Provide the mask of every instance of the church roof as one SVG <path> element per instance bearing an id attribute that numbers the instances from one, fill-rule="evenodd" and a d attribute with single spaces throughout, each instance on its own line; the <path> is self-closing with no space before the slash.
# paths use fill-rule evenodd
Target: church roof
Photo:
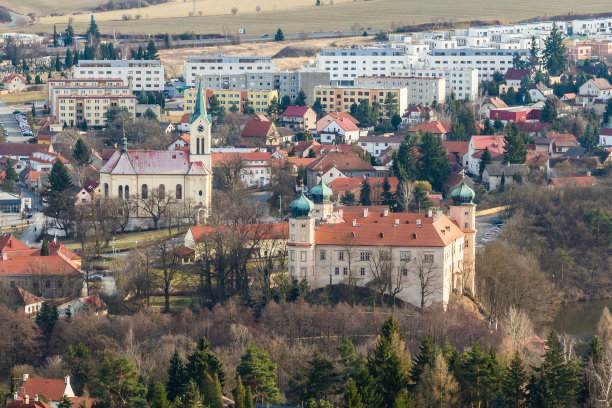
<path id="1" fill-rule="evenodd" d="M 193 123 L 197 118 L 201 116 L 211 123 L 211 117 L 208 115 L 206 105 L 207 105 L 206 98 L 206 93 L 203 87 L 203 82 L 200 77 L 197 82 L 198 82 L 198 91 L 196 101 L 193 112 L 190 117 L 190 123 Z"/>
<path id="2" fill-rule="evenodd" d="M 180 175 L 211 174 L 201 162 L 189 162 L 189 152 L 184 151 L 150 150 L 134 150 L 123 153 L 116 151 L 106 164 L 100 171 L 100 173 L 113 174 L 122 174 L 124 175 L 135 174 Z"/>

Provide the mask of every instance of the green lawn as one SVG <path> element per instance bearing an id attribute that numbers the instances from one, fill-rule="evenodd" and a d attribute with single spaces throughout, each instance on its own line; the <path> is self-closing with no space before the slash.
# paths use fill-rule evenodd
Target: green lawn
<path id="1" fill-rule="evenodd" d="M 399 26 L 455 19 L 459 21 L 484 19 L 508 22 L 518 21 L 538 16 L 565 14 L 569 12 L 580 13 L 610 12 L 610 0 L 549 0 L 539 3 L 535 8 L 532 0 L 508 0 L 504 2 L 494 2 L 487 0 L 458 1 L 454 0 L 431 0 L 426 2 L 411 0 L 372 0 L 344 3 L 296 10 L 274 11 L 263 11 L 259 13 L 228 15 L 214 15 L 180 18 L 103 21 L 98 23 L 101 31 L 108 33 L 116 32 L 127 33 L 181 33 L 187 31 L 198 33 L 220 33 L 225 26 L 229 33 L 236 33 L 238 28 L 245 27 L 248 35 L 274 34 L 279 27 L 287 33 L 295 33 L 317 31 L 331 31 L 339 29 L 350 29 L 356 24 L 362 28 L 389 29 Z M 19 30 L 34 32 L 42 31 L 52 32 L 52 24 L 27 27 Z M 84 32 L 87 23 L 75 23 L 77 32 Z"/>

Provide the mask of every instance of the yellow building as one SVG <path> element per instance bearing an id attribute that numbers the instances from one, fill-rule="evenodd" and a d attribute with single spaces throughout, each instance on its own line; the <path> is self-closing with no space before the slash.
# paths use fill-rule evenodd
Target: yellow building
<path id="1" fill-rule="evenodd" d="M 336 86 L 318 86 L 314 88 L 314 100 L 321 102 L 323 109 L 327 112 L 349 112 L 353 103 L 359 104 L 362 100 L 367 100 L 371 105 L 377 103 L 380 107 L 380 112 L 381 116 L 385 114 L 384 102 L 389 94 L 394 97 L 397 109 L 395 113 L 401 116 L 408 107 L 408 87 L 402 87 L 376 88 L 348 86 L 346 87 Z"/>
<path id="2" fill-rule="evenodd" d="M 115 152 L 100 172 L 101 196 L 124 199 L 135 198 L 139 209 L 154 197 L 171 198 L 176 202 L 184 202 L 186 209 L 198 211 L 199 219 L 207 217 L 210 206 L 212 193 L 211 148 L 211 118 L 207 113 L 203 90 L 200 84 L 198 91 L 197 103 L 193 112 L 190 116 L 190 151 L 176 150 L 128 150 L 125 137 L 120 151 Z M 139 211 L 137 216 L 146 216 L 145 212 Z"/>
<path id="3" fill-rule="evenodd" d="M 214 94 L 222 105 L 228 112 L 232 105 L 238 106 L 240 112 L 243 112 L 245 103 L 249 101 L 256 114 L 265 114 L 269 105 L 273 98 L 278 98 L 278 92 L 275 90 L 239 90 L 234 89 L 230 90 L 213 90 L 209 89 L 205 91 L 207 100 L 209 100 Z M 197 99 L 197 90 L 193 88 L 184 91 L 184 113 L 192 113 Z"/>

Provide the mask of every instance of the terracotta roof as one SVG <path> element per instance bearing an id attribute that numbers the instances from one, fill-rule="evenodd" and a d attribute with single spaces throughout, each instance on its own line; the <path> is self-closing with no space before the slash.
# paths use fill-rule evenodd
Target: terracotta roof
<path id="1" fill-rule="evenodd" d="M 282 116 L 290 116 L 303 117 L 311 108 L 308 106 L 289 106 L 282 114 Z"/>
<path id="2" fill-rule="evenodd" d="M 30 170 L 29 173 L 29 179 L 31 182 L 35 182 L 39 180 L 40 176 L 44 174 L 48 174 L 51 172 L 49 171 L 36 171 Z"/>
<path id="3" fill-rule="evenodd" d="M 70 398 L 70 400 L 73 404 L 73 408 L 80 407 L 82 403 L 86 408 L 90 408 L 91 407 L 95 404 L 97 400 L 94 398 L 87 398 L 87 399 L 83 397 L 74 397 Z"/>
<path id="4" fill-rule="evenodd" d="M 443 141 L 442 144 L 446 149 L 447 153 L 451 153 L 458 156 L 460 158 L 467 154 L 469 150 L 469 142 L 453 141 Z"/>
<path id="5" fill-rule="evenodd" d="M 42 256 L 38 255 L 22 256 L 13 256 L 9 255 L 6 261 L 0 261 L 0 275 L 30 275 L 34 273 L 41 275 L 79 275 L 82 273 L 76 264 L 59 256 Z"/>
<path id="6" fill-rule="evenodd" d="M 49 253 L 51 255 L 57 255 L 67 260 L 73 261 L 83 259 L 79 255 L 68 249 L 60 243 L 52 241 L 48 243 Z"/>
<path id="7" fill-rule="evenodd" d="M 334 120 L 339 119 L 347 119 L 356 125 L 360 124 L 356 119 L 346 112 L 331 112 L 326 115 L 322 118 L 318 120 L 316 124 L 316 128 L 317 132 L 321 131 L 330 123 Z"/>
<path id="8" fill-rule="evenodd" d="M 549 157 L 548 153 L 543 151 L 538 151 L 528 150 L 525 164 L 529 167 L 540 167 L 544 165 L 548 161 Z"/>
<path id="9" fill-rule="evenodd" d="M 575 99 L 577 95 L 575 94 L 577 93 L 567 93 L 562 96 L 566 98 L 566 99 L 571 100 Z"/>
<path id="10" fill-rule="evenodd" d="M 465 235 L 454 222 L 442 214 L 435 222 L 433 217 L 429 219 L 426 214 L 412 213 L 390 213 L 386 218 L 381 214 L 369 213 L 367 217 L 363 217 L 363 213 L 352 213 L 348 209 L 343 212 L 344 223 L 330 224 L 322 224 L 315 232 L 315 242 L 319 245 L 340 245 L 345 244 L 347 240 L 351 240 L 354 245 L 369 246 L 379 246 L 434 247 L 444 247 L 461 238 Z M 352 222 L 355 218 L 357 226 L 353 227 Z M 418 218 L 421 222 L 420 226 L 416 223 Z M 395 219 L 399 220 L 399 224 L 395 224 Z"/>
<path id="11" fill-rule="evenodd" d="M 32 396 L 27 404 L 22 400 L 16 400 L 12 401 L 6 405 L 5 406 L 4 408 L 53 408 L 52 406 L 45 403 L 41 401 L 34 401 L 34 399 Z"/>
<path id="12" fill-rule="evenodd" d="M 529 69 L 522 69 L 508 68 L 504 76 L 505 81 L 506 80 L 521 80 L 526 76 L 527 76 L 531 75 L 532 71 Z"/>
<path id="13" fill-rule="evenodd" d="M 55 163 L 55 161 L 59 159 L 63 164 L 69 164 L 70 162 L 68 159 L 57 153 L 50 152 L 42 152 L 36 151 L 31 154 L 28 159 L 30 161 L 34 161 L 40 163 L 46 163 L 51 164 Z M 41 155 L 40 153 L 45 153 Z"/>
<path id="14" fill-rule="evenodd" d="M 558 140 L 566 140 L 577 141 L 577 139 L 573 134 L 569 133 L 557 133 L 551 132 L 547 134 L 547 138 L 552 138 Z"/>
<path id="15" fill-rule="evenodd" d="M 126 154 L 117 150 L 100 171 L 100 173 L 115 174 L 140 174 L 163 175 L 170 174 L 175 175 L 210 174 L 209 169 L 206 169 L 201 162 L 189 162 L 189 152 L 178 150 L 169 151 L 167 150 L 128 150 Z"/>
<path id="16" fill-rule="evenodd" d="M 530 132 L 540 132 L 544 130 L 545 129 L 549 129 L 553 126 L 549 123 L 541 122 L 530 122 L 532 123 L 524 122 L 518 122 L 517 124 L 519 131 L 532 133 Z"/>
<path id="17" fill-rule="evenodd" d="M 29 292 L 26 290 L 19 287 L 14 287 L 11 292 L 18 299 L 20 304 L 24 306 L 35 304 L 42 301 L 42 299 Z"/>
<path id="18" fill-rule="evenodd" d="M 592 83 L 598 88 L 601 90 L 607 90 L 612 89 L 612 85 L 609 83 L 607 79 L 603 78 L 595 78 L 588 80 Z"/>
<path id="19" fill-rule="evenodd" d="M 412 112 L 413 113 L 419 113 L 419 117 L 427 117 L 427 115 L 433 110 L 429 107 L 419 104 L 417 105 L 408 107 L 403 115 L 403 117 L 410 117 Z"/>
<path id="20" fill-rule="evenodd" d="M 294 146 L 294 150 L 299 153 L 303 152 L 313 145 L 320 145 L 320 143 L 314 140 L 308 140 L 304 141 L 298 141 Z"/>
<path id="21" fill-rule="evenodd" d="M 410 132 L 416 132 L 420 131 L 424 133 L 426 132 L 430 132 L 434 134 L 447 134 L 450 130 L 450 124 L 444 124 L 438 121 L 433 121 L 429 122 L 423 122 L 419 124 L 408 130 Z"/>
<path id="22" fill-rule="evenodd" d="M 4 84 L 5 83 L 8 83 L 12 81 L 15 78 L 19 78 L 24 84 L 27 82 L 25 78 L 19 74 L 18 74 L 14 72 L 7 77 L 3 79 Z"/>
<path id="23" fill-rule="evenodd" d="M 302 158 L 291 157 L 287 158 L 287 161 L 297 166 L 297 167 L 302 166 L 306 167 L 317 159 L 315 158 Z"/>
<path id="24" fill-rule="evenodd" d="M 108 161 L 118 149 L 103 149 L 101 155 L 103 161 Z"/>
<path id="25" fill-rule="evenodd" d="M 182 115 L 179 123 L 190 123 L 190 114 L 188 113 Z"/>
<path id="26" fill-rule="evenodd" d="M 289 223 L 281 223 L 246 224 L 214 227 L 212 226 L 198 226 L 190 227 L 193 238 L 196 243 L 203 241 L 206 236 L 215 233 L 225 233 L 233 231 L 252 239 L 288 239 L 289 235 Z"/>
<path id="27" fill-rule="evenodd" d="M 9 254 L 15 251 L 32 251 L 29 247 L 17 239 L 17 238 L 10 234 L 0 234 L 0 252 Z"/>
<path id="28" fill-rule="evenodd" d="M 60 401 L 65 392 L 67 386 L 64 379 L 29 378 L 22 384 L 20 390 L 20 395 L 22 398 L 26 395 L 31 396 L 29 397 L 44 395 L 49 401 L 56 402 Z"/>
<path id="29" fill-rule="evenodd" d="M 362 170 L 371 171 L 375 168 L 370 164 L 366 162 L 357 154 L 353 152 L 347 152 L 334 150 L 317 159 L 308 166 L 309 169 L 317 171 L 321 170 L 325 171 L 331 167 L 335 167 L 342 171 L 345 170 Z"/>
<path id="30" fill-rule="evenodd" d="M 494 153 L 503 154 L 505 150 L 504 148 L 505 140 L 504 135 L 475 135 L 471 137 L 471 142 L 473 146 L 475 151 L 483 150 L 488 147 L 489 151 L 493 154 Z"/>
<path id="31" fill-rule="evenodd" d="M 340 196 L 347 190 L 348 190 L 354 193 L 360 191 L 363 183 L 364 179 L 360 177 L 342 177 L 334 180 L 329 184 L 329 188 L 331 188 L 335 196 Z M 382 187 L 385 177 L 371 177 L 367 179 L 372 191 L 380 189 L 380 193 L 382 194 Z M 395 192 L 399 183 L 398 177 L 388 177 L 388 180 L 391 187 L 391 192 Z"/>
<path id="32" fill-rule="evenodd" d="M 571 177 L 551 178 L 551 181 L 554 187 L 564 187 L 569 185 L 573 185 L 577 187 L 590 187 L 598 184 L 598 180 L 592 176 L 582 176 L 578 177 Z"/>
<path id="33" fill-rule="evenodd" d="M 341 118 L 345 118 L 350 120 L 354 123 L 359 125 L 359 121 L 347 112 L 340 111 L 342 112 L 332 112 L 328 113 L 328 115 L 335 119 Z"/>
<path id="34" fill-rule="evenodd" d="M 92 295 L 81 298 L 81 300 L 87 307 L 89 311 L 96 312 L 107 310 L 108 308 L 104 301 L 99 297 L 96 295 Z"/>
<path id="35" fill-rule="evenodd" d="M 274 123 L 267 121 L 248 120 L 241 134 L 242 137 L 248 137 L 265 138 L 273 125 Z"/>
<path id="36" fill-rule="evenodd" d="M 259 121 L 266 122 L 270 122 L 268 118 L 264 115 L 260 114 L 248 114 L 245 116 L 247 116 L 249 120 Z"/>
<path id="37" fill-rule="evenodd" d="M 251 152 L 243 153 L 235 152 L 221 153 L 217 153 L 213 152 L 211 155 L 213 168 L 218 167 L 224 163 L 228 163 L 228 160 L 232 160 L 234 158 L 240 158 L 244 161 L 260 161 L 269 162 L 271 157 L 271 153 L 267 152 Z"/>
<path id="38" fill-rule="evenodd" d="M 483 104 L 487 104 L 488 103 L 492 104 L 495 108 L 500 109 L 506 108 L 508 107 L 506 103 L 501 99 L 498 97 L 491 97 L 484 100 Z"/>
<path id="39" fill-rule="evenodd" d="M 33 153 L 37 151 L 48 152 L 50 151 L 50 145 L 46 144 L 15 143 L 0 143 L 0 156 L 28 157 Z"/>
<path id="40" fill-rule="evenodd" d="M 281 137 L 291 137 L 295 135 L 297 133 L 292 130 L 289 128 L 280 126 L 278 127 L 277 128 L 277 132 L 278 131 Z"/>

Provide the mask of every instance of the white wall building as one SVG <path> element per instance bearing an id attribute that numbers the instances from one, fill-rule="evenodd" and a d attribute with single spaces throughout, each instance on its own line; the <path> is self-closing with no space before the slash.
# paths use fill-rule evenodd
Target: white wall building
<path id="1" fill-rule="evenodd" d="M 388 88 L 403 87 L 407 88 L 407 105 L 413 105 L 422 104 L 430 106 L 433 104 L 444 101 L 445 97 L 446 82 L 445 78 L 435 77 L 400 77 L 380 76 L 378 77 L 359 77 L 355 79 L 355 86 L 367 88 Z"/>
<path id="2" fill-rule="evenodd" d="M 458 99 L 463 99 L 468 96 L 470 100 L 475 100 L 478 95 L 479 78 L 478 73 L 478 69 L 450 67 L 448 68 L 406 68 L 396 67 L 391 72 L 391 76 L 398 76 L 435 77 L 445 78 L 445 97 L 454 93 Z"/>
<path id="3" fill-rule="evenodd" d="M 514 52 L 518 52 L 521 57 L 526 59 L 529 54 L 529 50 L 502 50 L 487 48 L 464 48 L 462 49 L 434 49 L 428 57 L 428 66 L 434 68 L 463 68 L 478 69 L 479 81 L 491 79 L 495 71 L 499 71 L 503 74 L 509 68 L 513 68 L 513 56 Z"/>
<path id="4" fill-rule="evenodd" d="M 275 66 L 270 56 L 223 56 L 191 56 L 184 63 L 184 74 L 186 85 L 193 87 L 196 85 L 196 77 L 202 75 L 226 75 L 250 73 L 270 73 L 276 71 Z"/>
<path id="5" fill-rule="evenodd" d="M 368 152 L 373 157 L 377 157 L 385 150 L 390 146 L 395 149 L 399 149 L 400 144 L 405 141 L 405 138 L 401 136 L 363 136 L 358 139 L 357 144 L 362 148 Z"/>
<path id="6" fill-rule="evenodd" d="M 164 90 L 165 76 L 164 68 L 160 61 L 156 60 L 80 60 L 77 65 L 73 67 L 73 78 L 77 79 L 118 78 L 122 79 L 126 86 L 131 81 L 133 91 L 157 91 L 161 92 Z"/>
<path id="7" fill-rule="evenodd" d="M 404 65 L 406 60 L 405 52 L 401 49 L 392 47 L 380 47 L 378 48 L 350 49 L 324 49 L 317 56 L 316 66 L 318 70 L 330 71 L 330 81 L 351 81 L 355 78 L 361 76 L 383 76 L 390 75 L 392 67 Z"/>

